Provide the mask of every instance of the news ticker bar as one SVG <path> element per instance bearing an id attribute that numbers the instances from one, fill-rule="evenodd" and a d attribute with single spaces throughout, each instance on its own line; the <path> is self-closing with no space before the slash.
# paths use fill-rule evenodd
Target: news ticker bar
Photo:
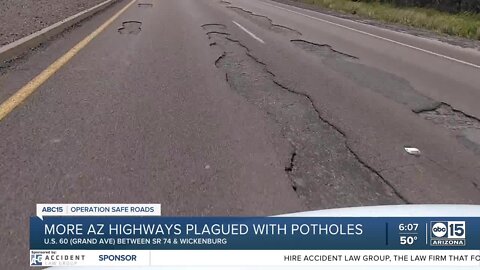
<path id="1" fill-rule="evenodd" d="M 110 266 L 134 267 L 151 266 L 274 266 L 453 266 L 457 267 L 464 266 L 480 266 L 480 250 L 442 250 L 438 251 L 420 250 L 382 250 L 344 250 L 340 251 L 310 250 L 283 250 L 279 251 L 253 250 L 224 250 L 178 251 L 169 250 L 157 251 L 141 251 L 137 250 L 123 251 L 73 250 L 69 251 L 63 250 L 48 251 L 44 250 L 31 250 L 30 266 L 91 266 L 95 267 Z"/>
<path id="2" fill-rule="evenodd" d="M 30 221 L 30 250 L 37 250 L 289 250 L 293 249 L 304 250 L 447 250 L 480 250 L 480 218 L 418 217 L 393 218 L 351 217 L 338 218 L 332 217 L 160 217 L 43 217 L 32 217 Z"/>

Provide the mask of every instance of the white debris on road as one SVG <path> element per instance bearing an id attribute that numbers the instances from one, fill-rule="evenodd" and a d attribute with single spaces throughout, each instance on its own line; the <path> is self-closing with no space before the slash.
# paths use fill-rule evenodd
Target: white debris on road
<path id="1" fill-rule="evenodd" d="M 411 155 L 418 156 L 422 155 L 421 154 L 421 152 L 418 148 L 410 147 L 406 147 L 404 148 L 407 153 Z"/>

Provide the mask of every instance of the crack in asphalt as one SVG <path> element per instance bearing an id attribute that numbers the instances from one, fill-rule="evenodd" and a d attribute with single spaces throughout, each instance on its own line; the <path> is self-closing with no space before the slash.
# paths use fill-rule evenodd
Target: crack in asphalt
<path id="1" fill-rule="evenodd" d="M 295 166 L 295 159 L 297 155 L 297 153 L 295 149 L 291 154 L 289 164 L 285 167 L 285 171 L 287 174 L 288 175 L 294 170 Z M 297 182 L 294 181 L 296 180 L 292 180 L 290 176 L 291 182 L 291 186 L 294 191 L 297 192 L 298 188 L 297 186 Z M 296 146 L 292 146 L 293 148 Z"/>
<path id="2" fill-rule="evenodd" d="M 226 52 L 224 52 L 215 60 L 214 64 L 216 64 L 214 65 L 218 67 L 218 63 L 226 57 Z M 215 42 L 214 41 L 215 45 L 219 45 Z M 228 78 L 227 81 L 228 83 Z"/>
<path id="3" fill-rule="evenodd" d="M 205 29 L 209 28 L 210 27 L 217 27 L 221 29 L 226 29 L 226 25 L 222 24 L 214 23 L 211 23 L 207 24 L 203 24 L 201 27 Z"/>
<path id="4" fill-rule="evenodd" d="M 299 197 L 305 200 L 308 207 L 315 210 L 319 207 L 340 207 L 357 205 L 409 203 L 382 175 L 358 156 L 349 145 L 347 136 L 341 129 L 323 117 L 320 111 L 315 106 L 310 96 L 286 87 L 277 81 L 275 74 L 271 72 L 266 64 L 252 54 L 248 47 L 233 38 L 225 32 L 218 33 L 217 26 L 203 25 L 203 29 L 210 32 L 206 33 L 210 40 L 214 40 L 215 45 L 222 49 L 222 53 L 215 61 L 215 66 L 225 72 L 225 79 L 232 89 L 266 113 L 273 121 L 281 127 L 282 137 L 288 142 L 291 149 L 289 159 L 286 163 L 285 170 L 290 179 L 292 187 Z"/>
<path id="5" fill-rule="evenodd" d="M 240 15 L 248 19 L 249 19 L 258 25 L 263 27 L 269 30 L 279 33 L 297 35 L 301 36 L 302 34 L 301 32 L 292 28 L 285 26 L 277 24 L 274 24 L 272 20 L 268 17 L 263 15 L 256 14 L 248 10 L 246 10 L 240 7 L 232 6 L 228 5 L 227 8 L 233 10 Z"/>
<path id="6" fill-rule="evenodd" d="M 208 34 L 206 35 L 216 34 L 220 35 L 229 36 L 230 34 L 225 32 L 217 31 L 211 31 L 206 33 Z"/>
<path id="7" fill-rule="evenodd" d="M 346 60 L 358 60 L 358 57 L 342 52 L 336 50 L 331 47 L 330 45 L 326 44 L 320 44 L 304 40 L 299 39 L 295 39 L 290 41 L 297 46 L 306 51 L 314 53 L 317 53 L 325 57 L 335 56 L 342 57 Z"/>
<path id="8" fill-rule="evenodd" d="M 286 90 L 293 93 L 304 96 L 310 101 L 311 105 L 317 113 L 319 119 L 327 124 L 343 136 L 345 140 L 345 145 L 349 152 L 354 156 L 356 160 L 371 172 L 381 179 L 384 183 L 392 189 L 396 196 L 400 198 L 405 204 L 411 204 L 392 184 L 381 175 L 381 171 L 377 170 L 371 166 L 366 162 L 353 150 L 348 142 L 348 138 L 345 132 L 339 127 L 334 124 L 330 121 L 323 117 L 321 113 L 315 105 L 312 99 L 309 94 L 298 92 L 286 87 L 274 80 L 274 84 L 275 83 Z"/>
<path id="9" fill-rule="evenodd" d="M 288 172 L 292 172 L 294 168 L 295 163 L 294 165 L 295 158 L 297 154 L 296 151 L 293 151 L 291 155 L 290 162 L 288 165 L 288 166 L 285 167 L 285 171 Z"/>

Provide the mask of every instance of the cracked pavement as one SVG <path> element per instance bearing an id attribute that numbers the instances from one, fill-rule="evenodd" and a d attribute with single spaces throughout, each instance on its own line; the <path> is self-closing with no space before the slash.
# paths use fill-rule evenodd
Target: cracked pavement
<path id="1" fill-rule="evenodd" d="M 275 74 L 271 73 L 264 64 L 250 54 L 247 47 L 237 40 L 233 40 L 225 31 L 226 26 L 220 27 L 213 25 L 205 25 L 209 39 L 224 51 L 216 62 L 216 66 L 226 72 L 226 79 L 232 89 L 265 112 L 281 129 L 282 136 L 285 141 L 280 148 L 291 147 L 290 161 L 285 170 L 291 179 L 293 188 L 309 209 L 328 208 L 335 208 L 349 206 L 391 204 L 406 202 L 381 176 L 361 161 L 345 143 L 345 135 L 332 124 L 322 119 L 309 96 L 283 86 L 275 80 Z"/>
<path id="2" fill-rule="evenodd" d="M 2 187 L 0 204 L 2 243 L 11 247 L 0 251 L 1 269 L 27 269 L 28 218 L 35 212 L 35 203 L 161 203 L 164 215 L 271 215 L 317 209 L 368 205 L 418 203 L 480 203 L 480 108 L 478 104 L 480 98 L 478 68 L 480 57 L 477 52 L 316 13 L 264 0 L 199 1 L 180 0 L 176 1 L 138 1 L 0 122 L 0 183 Z M 0 100 L 5 100 L 128 3 L 123 1 L 21 57 L 0 66 Z M 421 156 L 408 155 L 405 146 L 420 148 Z"/>

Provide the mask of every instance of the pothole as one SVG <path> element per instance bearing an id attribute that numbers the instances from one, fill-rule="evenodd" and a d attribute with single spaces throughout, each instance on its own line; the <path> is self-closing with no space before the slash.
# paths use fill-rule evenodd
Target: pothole
<path id="1" fill-rule="evenodd" d="M 122 27 L 118 29 L 118 32 L 121 34 L 131 34 L 135 35 L 141 32 L 141 29 L 142 23 L 138 21 L 127 21 L 122 23 Z"/>
<path id="2" fill-rule="evenodd" d="M 441 103 L 437 106 L 416 112 L 423 118 L 435 124 L 448 129 L 454 132 L 463 144 L 477 154 L 480 154 L 480 120 L 453 108 L 449 104 Z"/>
<path id="3" fill-rule="evenodd" d="M 151 3 L 138 3 L 138 7 L 143 8 L 152 8 L 153 6 L 153 4 Z"/>
<path id="4" fill-rule="evenodd" d="M 452 130 L 476 129 L 480 130 L 480 122 L 479 120 L 460 111 L 454 109 L 449 105 L 445 103 L 441 103 L 440 105 L 435 108 L 418 112 L 423 118 L 432 122 L 438 125 L 440 125 Z"/>

